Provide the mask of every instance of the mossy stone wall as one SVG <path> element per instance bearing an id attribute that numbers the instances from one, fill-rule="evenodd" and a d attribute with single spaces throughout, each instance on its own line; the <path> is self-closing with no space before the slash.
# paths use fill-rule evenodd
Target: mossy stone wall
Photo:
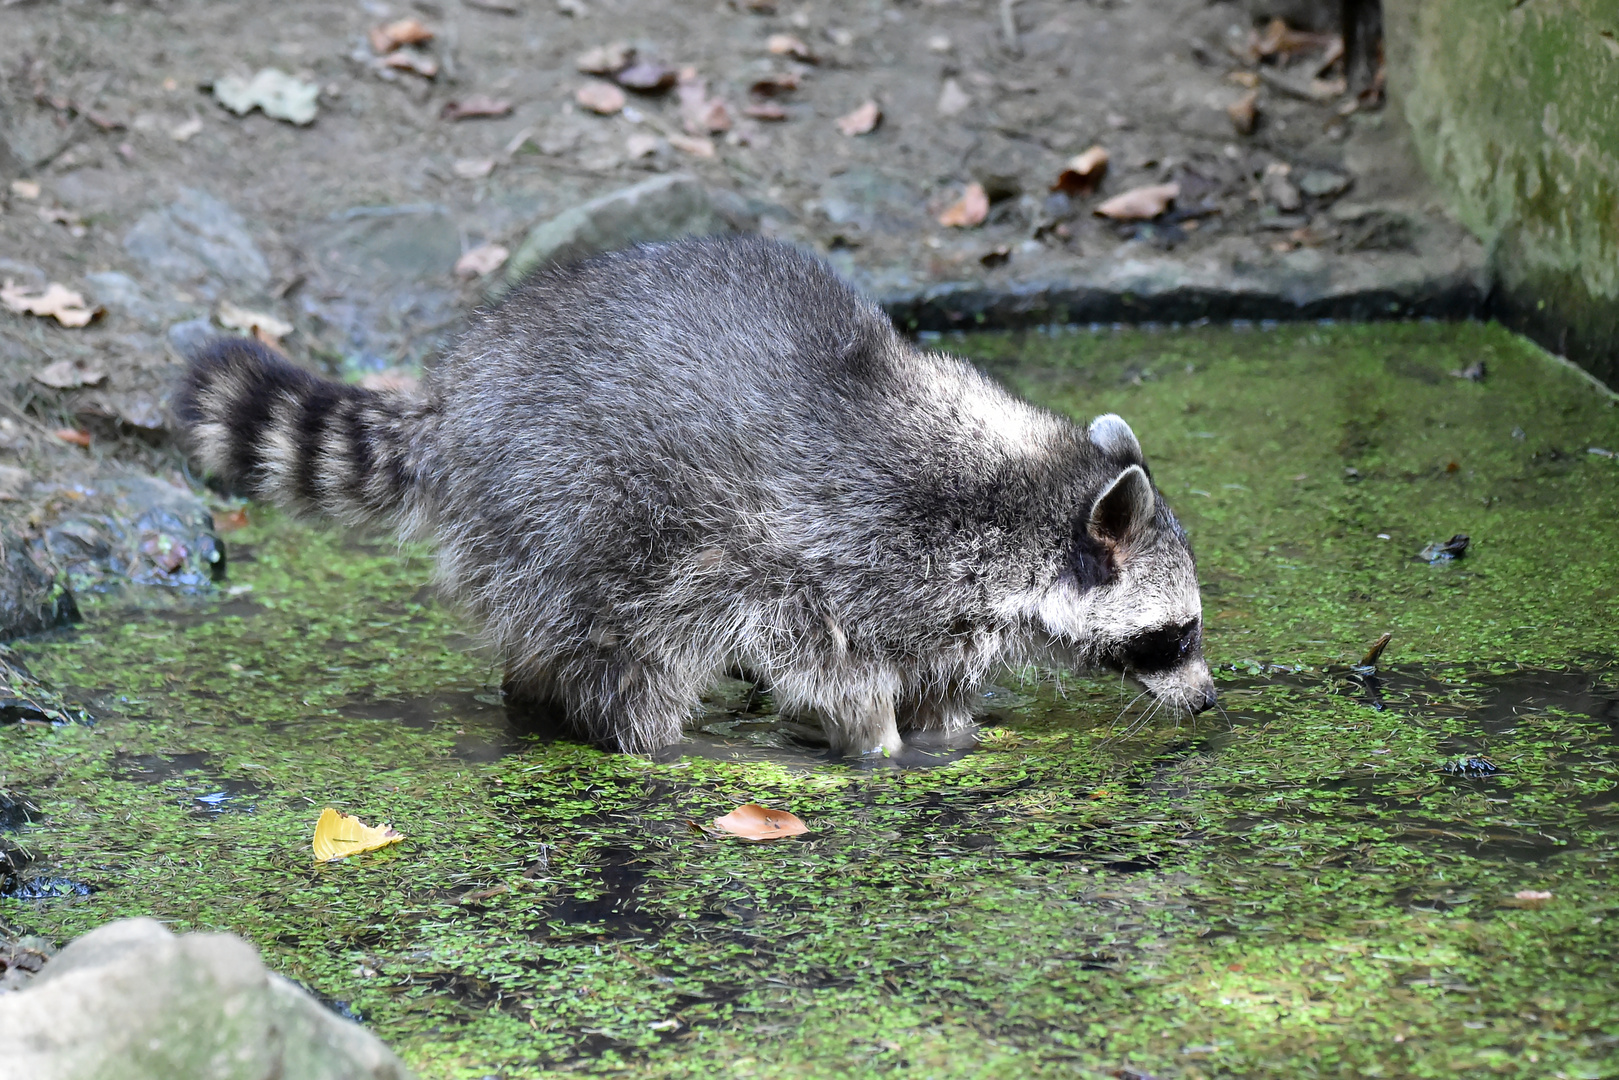
<path id="1" fill-rule="evenodd" d="M 1619 0 L 1384 0 L 1389 76 L 1394 104 L 1410 122 L 1423 163 L 1448 194 L 1459 217 L 1490 247 L 1498 284 L 1495 304 L 1503 320 L 1581 364 L 1612 385 L 1619 384 Z"/>

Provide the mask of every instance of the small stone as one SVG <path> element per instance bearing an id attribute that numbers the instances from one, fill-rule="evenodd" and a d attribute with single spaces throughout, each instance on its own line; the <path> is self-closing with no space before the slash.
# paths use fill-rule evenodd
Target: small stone
<path id="1" fill-rule="evenodd" d="M 1352 177 L 1326 169 L 1310 169 L 1298 178 L 1297 186 L 1303 194 L 1313 198 L 1327 198 L 1340 195 L 1351 186 Z"/>
<path id="2" fill-rule="evenodd" d="M 1284 163 L 1274 162 L 1266 167 L 1262 181 L 1262 189 L 1265 199 L 1279 210 L 1290 213 L 1299 210 L 1302 205 L 1302 197 L 1300 191 L 1290 178 L 1291 167 Z"/>

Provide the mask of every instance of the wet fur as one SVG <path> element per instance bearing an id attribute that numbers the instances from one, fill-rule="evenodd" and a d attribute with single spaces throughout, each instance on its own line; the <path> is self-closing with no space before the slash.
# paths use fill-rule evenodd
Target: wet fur
<path id="1" fill-rule="evenodd" d="M 1087 429 L 1017 400 L 964 362 L 904 342 L 881 312 L 812 258 L 769 241 L 742 238 L 646 246 L 535 274 L 498 308 L 480 313 L 460 347 L 426 376 L 419 396 L 376 393 L 317 379 L 246 339 L 219 340 L 194 362 L 177 409 L 204 467 L 265 500 L 354 523 L 379 522 L 437 545 L 441 583 L 482 625 L 507 662 L 507 688 L 517 698 L 560 707 L 580 734 L 604 747 L 643 752 L 676 742 L 701 693 L 716 675 L 742 668 L 767 681 L 782 712 L 821 719 L 834 745 L 852 752 L 899 748 L 898 730 L 966 731 L 978 685 L 1005 661 L 1124 666 L 1132 635 L 1199 615 L 1196 580 L 1184 533 L 1144 476 L 1122 496 L 1114 487 L 1142 455 L 1127 425 L 1108 417 Z M 1193 712 L 1213 695 L 1200 654 L 1146 682 L 1162 699 Z M 1118 521 L 1096 524 L 1104 489 Z"/>

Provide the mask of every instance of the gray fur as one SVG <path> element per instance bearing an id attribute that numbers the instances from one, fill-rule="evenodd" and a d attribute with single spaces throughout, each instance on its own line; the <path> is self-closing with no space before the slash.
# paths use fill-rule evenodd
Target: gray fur
<path id="1" fill-rule="evenodd" d="M 580 733 L 605 747 L 644 752 L 675 742 L 708 682 L 738 668 L 767 681 L 784 713 L 820 718 L 835 746 L 850 753 L 898 749 L 901 730 L 968 731 L 977 687 L 1005 661 L 1131 668 L 1141 643 L 1180 626 L 1170 666 L 1133 672 L 1164 702 L 1196 712 L 1214 700 L 1201 654 L 1198 587 L 1186 538 L 1148 479 L 1134 434 L 1115 416 L 1086 428 L 1017 400 L 967 364 L 901 340 L 882 313 L 808 255 L 756 238 L 650 245 L 535 274 L 497 309 L 479 313 L 468 336 L 410 398 L 323 383 L 237 338 L 196 361 L 179 407 L 203 464 L 261 497 L 353 522 L 378 521 L 437 544 L 441 585 L 476 617 L 505 659 L 513 696 L 560 706 Z"/>

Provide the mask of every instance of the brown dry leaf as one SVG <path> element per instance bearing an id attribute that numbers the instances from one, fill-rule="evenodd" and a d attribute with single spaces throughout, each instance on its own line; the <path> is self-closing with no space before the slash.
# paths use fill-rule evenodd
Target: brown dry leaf
<path id="1" fill-rule="evenodd" d="M 392 22 L 374 27 L 369 34 L 369 42 L 374 52 L 379 55 L 390 53 L 402 46 L 419 44 L 432 40 L 435 34 L 414 17 L 406 17 Z"/>
<path id="2" fill-rule="evenodd" d="M 510 253 L 506 247 L 495 243 L 485 243 L 463 253 L 457 261 L 454 268 L 456 275 L 466 278 L 486 276 L 498 269 L 507 261 Z"/>
<path id="3" fill-rule="evenodd" d="M 960 198 L 938 215 L 937 220 L 941 226 L 956 228 L 966 228 L 975 227 L 983 223 L 988 214 L 989 200 L 982 184 L 974 182 L 967 185 Z"/>
<path id="4" fill-rule="evenodd" d="M 728 107 L 723 99 L 708 96 L 706 80 L 700 76 L 695 68 L 687 67 L 679 73 L 678 94 L 683 128 L 688 134 L 699 137 L 729 131 L 734 124 Z"/>
<path id="5" fill-rule="evenodd" d="M 1330 51 L 1336 48 L 1341 52 L 1343 47 L 1342 38 L 1336 34 L 1301 31 L 1292 29 L 1282 18 L 1273 18 L 1261 34 L 1256 35 L 1251 44 L 1250 53 L 1257 58 L 1274 56 L 1279 54 L 1288 55 L 1320 48 Z"/>
<path id="6" fill-rule="evenodd" d="M 788 115 L 785 109 L 778 103 L 764 102 L 751 103 L 743 108 L 743 114 L 747 117 L 752 119 L 770 122 L 786 121 Z"/>
<path id="7" fill-rule="evenodd" d="M 1257 103 L 1259 91 L 1255 89 L 1249 91 L 1236 101 L 1227 106 L 1226 110 L 1235 131 L 1242 136 L 1251 135 L 1255 129 L 1258 117 Z"/>
<path id="8" fill-rule="evenodd" d="M 621 111 L 627 102 L 625 92 L 612 83 L 601 81 L 592 81 L 579 88 L 575 94 L 575 100 L 584 108 L 601 115 L 612 115 Z"/>
<path id="9" fill-rule="evenodd" d="M 91 445 L 91 435 L 89 431 L 83 429 L 67 428 L 54 429 L 52 433 L 57 439 L 82 447 L 87 448 Z"/>
<path id="10" fill-rule="evenodd" d="M 1100 145 L 1093 145 L 1067 162 L 1050 190 L 1072 196 L 1089 194 L 1095 191 L 1106 174 L 1110 158 L 1109 152 Z"/>
<path id="11" fill-rule="evenodd" d="M 226 300 L 220 300 L 215 316 L 222 327 L 251 332 L 262 341 L 273 344 L 293 332 L 294 326 L 269 314 L 243 309 Z"/>
<path id="12" fill-rule="evenodd" d="M 854 137 L 867 134 L 875 130 L 882 120 L 882 111 L 875 101 L 868 101 L 851 112 L 839 118 L 836 122 L 840 130 L 845 136 Z"/>
<path id="13" fill-rule="evenodd" d="M 699 158 L 713 158 L 716 154 L 716 148 L 714 142 L 709 138 L 698 136 L 689 136 L 676 133 L 671 133 L 667 138 L 669 145 L 683 152 Z"/>
<path id="14" fill-rule="evenodd" d="M 213 515 L 215 528 L 219 532 L 235 531 L 245 527 L 250 523 L 246 507 L 239 507 Z"/>
<path id="15" fill-rule="evenodd" d="M 713 820 L 714 828 L 750 841 L 771 841 L 809 832 L 804 822 L 789 812 L 769 809 L 760 805 L 751 803 L 742 805 L 728 814 Z"/>
<path id="16" fill-rule="evenodd" d="M 13 312 L 32 314 L 43 317 L 53 317 L 64 327 L 77 328 L 85 326 L 103 312 L 101 307 L 89 307 L 81 294 L 53 281 L 43 292 L 38 293 L 25 287 L 14 285 L 8 278 L 0 289 L 0 302 Z"/>
<path id="17" fill-rule="evenodd" d="M 790 34 L 773 34 L 767 41 L 767 49 L 772 54 L 790 56 L 803 62 L 813 64 L 818 62 L 818 58 L 804 41 Z"/>
<path id="18" fill-rule="evenodd" d="M 1135 188 L 1107 200 L 1096 207 L 1094 211 L 1096 215 L 1122 221 L 1150 220 L 1162 214 L 1179 195 L 1179 183 L 1166 183 Z"/>
<path id="19" fill-rule="evenodd" d="M 439 70 L 438 60 L 418 50 L 406 48 L 391 53 L 383 57 L 381 61 L 383 66 L 412 73 L 430 79 L 435 78 Z"/>
<path id="20" fill-rule="evenodd" d="M 750 85 L 750 93 L 762 97 L 777 97 L 796 90 L 800 87 L 800 78 L 794 72 L 772 74 L 759 79 Z"/>
<path id="21" fill-rule="evenodd" d="M 404 836 L 388 826 L 367 826 L 356 818 L 327 806 L 316 823 L 312 846 L 317 861 L 327 862 L 387 846 L 403 840 Z"/>
<path id="22" fill-rule="evenodd" d="M 642 94 L 657 94 L 669 90 L 677 83 L 677 72 L 668 66 L 650 61 L 638 61 L 613 75 L 613 79 L 621 86 Z"/>
<path id="23" fill-rule="evenodd" d="M 628 67 L 635 59 L 636 51 L 633 47 L 621 42 L 594 47 L 576 59 L 576 69 L 582 73 L 603 76 L 611 76 Z"/>
<path id="24" fill-rule="evenodd" d="M 33 374 L 32 379 L 51 388 L 63 390 L 100 385 L 107 380 L 107 372 L 93 365 L 65 359 L 51 364 Z"/>
<path id="25" fill-rule="evenodd" d="M 440 111 L 441 119 L 456 120 L 487 117 L 491 118 L 509 115 L 513 109 L 513 103 L 507 99 L 495 98 L 481 94 L 474 94 L 463 99 L 447 102 Z"/>

